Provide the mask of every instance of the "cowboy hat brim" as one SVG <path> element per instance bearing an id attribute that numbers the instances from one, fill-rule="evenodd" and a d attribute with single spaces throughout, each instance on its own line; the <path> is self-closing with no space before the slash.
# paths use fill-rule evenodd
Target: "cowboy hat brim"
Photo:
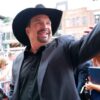
<path id="1" fill-rule="evenodd" d="M 12 26 L 13 32 L 18 41 L 22 43 L 24 45 L 28 45 L 26 46 L 30 45 L 30 43 L 27 35 L 25 31 L 25 29 L 29 22 L 32 17 L 37 15 L 42 14 L 48 15 L 51 21 L 52 25 L 51 24 L 52 30 L 53 35 L 54 35 L 58 28 L 61 20 L 62 15 L 62 11 L 56 9 L 44 8 L 36 8 L 38 9 L 34 8 L 28 8 L 26 9 L 25 9 L 18 13 L 15 17 L 13 21 Z"/>

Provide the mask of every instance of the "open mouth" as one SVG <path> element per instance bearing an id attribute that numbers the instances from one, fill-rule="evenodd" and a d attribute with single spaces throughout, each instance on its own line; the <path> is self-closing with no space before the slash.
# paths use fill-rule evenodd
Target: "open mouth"
<path id="1" fill-rule="evenodd" d="M 38 32 L 38 36 L 41 37 L 47 37 L 49 33 L 47 29 L 43 29 L 45 30 L 41 30 Z"/>

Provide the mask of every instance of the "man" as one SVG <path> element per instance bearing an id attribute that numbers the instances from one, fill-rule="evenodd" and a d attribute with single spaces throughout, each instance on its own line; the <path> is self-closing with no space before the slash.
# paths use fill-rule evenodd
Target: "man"
<path id="1" fill-rule="evenodd" d="M 74 77 L 74 73 L 73 71 L 75 67 L 82 63 L 91 58 L 96 54 L 100 52 L 100 22 L 89 35 L 83 39 L 79 41 L 75 41 L 70 37 L 62 36 L 53 40 L 52 39 L 52 35 L 54 35 L 59 26 L 62 15 L 62 11 L 56 9 L 46 8 L 42 5 L 38 5 L 34 8 L 29 8 L 25 9 L 16 15 L 16 17 L 14 18 L 12 26 L 14 35 L 22 44 L 26 46 L 26 47 L 25 51 L 20 54 L 16 59 L 13 65 L 12 74 L 13 77 L 11 87 L 11 95 L 12 100 L 80 100 L 78 94 L 75 84 Z"/>

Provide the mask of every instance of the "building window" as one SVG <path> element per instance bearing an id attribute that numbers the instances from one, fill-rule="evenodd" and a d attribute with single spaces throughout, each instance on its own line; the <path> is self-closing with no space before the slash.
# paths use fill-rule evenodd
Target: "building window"
<path id="1" fill-rule="evenodd" d="M 88 22 L 86 16 L 82 16 L 84 17 L 75 17 L 66 19 L 65 22 L 66 27 L 73 27 L 86 26 Z"/>
<path id="2" fill-rule="evenodd" d="M 2 40 L 10 40 L 10 33 L 3 33 L 2 38 Z"/>
<path id="3" fill-rule="evenodd" d="M 8 48 L 8 44 L 3 44 L 3 48 L 4 50 Z"/>
<path id="4" fill-rule="evenodd" d="M 69 23 L 70 25 L 70 23 L 69 19 L 65 19 L 64 23 L 65 21 L 65 27 L 70 27 Z"/>
<path id="5" fill-rule="evenodd" d="M 10 33 L 6 33 L 6 37 L 5 38 L 6 40 L 10 40 Z"/>
<path id="6" fill-rule="evenodd" d="M 86 16 L 83 16 L 82 19 L 82 25 L 85 26 L 87 25 L 88 21 Z"/>
<path id="7" fill-rule="evenodd" d="M 95 24 L 99 22 L 100 20 L 100 14 L 96 14 L 98 15 L 95 15 Z"/>

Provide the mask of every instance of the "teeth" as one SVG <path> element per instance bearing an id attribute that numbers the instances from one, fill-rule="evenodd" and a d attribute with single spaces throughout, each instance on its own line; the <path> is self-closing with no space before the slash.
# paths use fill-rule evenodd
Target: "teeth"
<path id="1" fill-rule="evenodd" d="M 47 32 L 42 32 L 39 34 L 47 34 Z"/>
<path id="2" fill-rule="evenodd" d="M 40 33 L 40 35 L 47 35 L 47 33 Z"/>

